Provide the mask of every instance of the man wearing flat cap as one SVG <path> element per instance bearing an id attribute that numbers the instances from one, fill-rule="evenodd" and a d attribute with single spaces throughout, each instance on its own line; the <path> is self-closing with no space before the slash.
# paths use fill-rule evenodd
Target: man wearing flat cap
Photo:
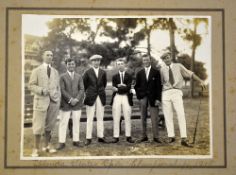
<path id="1" fill-rule="evenodd" d="M 107 80 L 106 73 L 104 70 L 100 69 L 100 64 L 102 57 L 101 55 L 92 55 L 89 59 L 91 63 L 92 67 L 85 72 L 83 76 L 84 85 L 85 93 L 85 98 L 84 103 L 86 106 L 87 122 L 86 139 L 86 143 L 84 144 L 88 145 L 91 144 L 92 139 L 93 121 L 95 112 L 96 110 L 97 128 L 97 132 L 98 142 L 105 143 L 107 143 L 107 141 L 104 137 L 104 126 L 103 122 L 104 112 L 104 106 L 106 102 L 106 98 L 105 89 L 107 84 Z"/>
<path id="2" fill-rule="evenodd" d="M 182 146 L 190 147 L 192 146 L 188 144 L 186 139 L 187 137 L 186 121 L 185 116 L 182 95 L 183 97 L 182 88 L 184 81 L 184 77 L 187 78 L 191 78 L 199 82 L 204 89 L 205 87 L 204 82 L 197 76 L 191 71 L 185 68 L 182 64 L 178 63 L 173 63 L 172 60 L 172 56 L 170 51 L 164 53 L 160 58 L 164 61 L 165 65 L 161 67 L 161 74 L 163 87 L 162 94 L 162 107 L 164 115 L 169 139 L 168 142 L 170 143 L 175 142 L 175 133 L 174 129 L 173 112 L 173 108 L 176 112 L 180 131 L 181 143 Z"/>

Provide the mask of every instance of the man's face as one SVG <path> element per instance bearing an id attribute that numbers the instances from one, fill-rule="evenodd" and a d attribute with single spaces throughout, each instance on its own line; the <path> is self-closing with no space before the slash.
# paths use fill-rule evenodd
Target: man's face
<path id="1" fill-rule="evenodd" d="M 125 69 L 125 65 L 124 61 L 117 61 L 117 66 L 119 70 L 119 71 L 123 72 Z"/>
<path id="2" fill-rule="evenodd" d="M 170 54 L 168 55 L 164 58 L 162 59 L 167 66 L 169 66 L 172 62 L 172 58 Z"/>
<path id="3" fill-rule="evenodd" d="M 143 57 L 142 59 L 144 67 L 149 67 L 151 64 L 150 58 L 147 56 Z"/>
<path id="4" fill-rule="evenodd" d="M 99 59 L 95 59 L 91 61 L 92 66 L 95 68 L 99 68 L 101 60 Z"/>
<path id="5" fill-rule="evenodd" d="M 71 62 L 67 62 L 66 67 L 67 65 L 67 69 L 69 72 L 73 72 L 74 71 L 76 66 L 75 61 L 69 61 Z"/>
<path id="6" fill-rule="evenodd" d="M 48 64 L 51 64 L 52 62 L 53 57 L 53 53 L 50 51 L 45 51 L 42 56 L 44 62 Z"/>

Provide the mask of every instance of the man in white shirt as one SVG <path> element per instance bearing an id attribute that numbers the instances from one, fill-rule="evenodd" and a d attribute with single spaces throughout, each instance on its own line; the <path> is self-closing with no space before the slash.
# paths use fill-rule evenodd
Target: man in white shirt
<path id="1" fill-rule="evenodd" d="M 59 111 L 60 100 L 61 94 L 60 95 L 59 75 L 56 69 L 51 66 L 52 61 L 53 57 L 53 53 L 48 50 L 44 51 L 42 56 L 43 60 L 43 64 L 33 70 L 29 82 L 29 89 L 34 93 L 33 112 L 33 133 L 35 137 L 34 144 L 34 148 L 32 153 L 32 157 L 39 157 L 39 149 L 40 145 L 41 137 L 44 133 L 44 146 L 42 147 L 42 151 L 46 151 L 52 153 L 57 152 L 52 146 L 50 142 L 51 138 L 51 132 L 53 129 L 56 122 L 56 118 Z"/>
<path id="2" fill-rule="evenodd" d="M 182 64 L 178 63 L 173 63 L 172 61 L 171 52 L 165 52 L 160 58 L 164 61 L 165 65 L 161 67 L 161 74 L 163 87 L 162 96 L 162 107 L 165 119 L 168 135 L 169 139 L 169 143 L 175 142 L 174 122 L 173 121 L 173 107 L 175 110 L 177 115 L 180 132 L 181 140 L 181 145 L 183 146 L 190 147 L 192 146 L 187 143 L 187 135 L 186 122 L 184 109 L 182 95 L 183 97 L 182 88 L 184 81 L 184 77 L 189 78 L 191 78 L 199 82 L 204 89 L 205 87 L 204 82 L 197 76 L 192 72 L 184 67 Z"/>
<path id="3" fill-rule="evenodd" d="M 104 138 L 104 125 L 103 121 L 104 113 L 104 107 L 106 103 L 106 94 L 105 90 L 107 83 L 107 79 L 106 72 L 100 68 L 100 65 L 102 57 L 101 55 L 94 55 L 89 58 L 91 62 L 92 67 L 85 72 L 83 76 L 84 87 L 85 89 L 85 96 L 84 103 L 86 106 L 87 121 L 86 142 L 85 144 L 87 145 L 91 144 L 92 140 L 93 121 L 96 110 L 97 128 L 97 132 L 98 142 L 103 143 L 108 143 L 107 139 Z"/>
<path id="4" fill-rule="evenodd" d="M 81 111 L 83 104 L 84 92 L 84 88 L 82 76 L 76 73 L 75 70 L 75 60 L 70 58 L 67 58 L 65 62 L 67 67 L 67 72 L 61 75 L 60 79 L 61 95 L 62 93 L 61 103 L 60 110 L 61 108 L 59 127 L 59 145 L 57 149 L 60 150 L 65 149 L 66 135 L 68 123 L 71 115 L 72 117 L 73 125 L 72 129 L 73 133 L 73 146 L 79 147 L 83 145 L 81 144 L 80 139 L 80 123 Z"/>
<path id="5" fill-rule="evenodd" d="M 121 112 L 123 111 L 124 118 L 125 124 L 125 131 L 126 141 L 130 143 L 136 142 L 132 139 L 131 134 L 131 114 L 132 110 L 131 107 L 133 104 L 132 98 L 134 94 L 130 93 L 132 81 L 132 76 L 125 71 L 125 62 L 124 58 L 118 58 L 116 62 L 117 66 L 119 70 L 117 74 L 113 75 L 112 79 L 113 93 L 111 103 L 112 107 L 113 121 L 114 126 L 113 129 L 114 130 L 113 134 L 114 138 L 113 143 L 117 143 L 119 140 L 120 128 L 120 124 Z"/>

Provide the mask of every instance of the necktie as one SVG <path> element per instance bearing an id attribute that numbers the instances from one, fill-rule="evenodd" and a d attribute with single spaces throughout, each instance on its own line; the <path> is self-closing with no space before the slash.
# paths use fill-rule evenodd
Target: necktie
<path id="1" fill-rule="evenodd" d="M 122 71 L 121 76 L 121 84 L 125 83 L 124 82 L 124 73 Z"/>
<path id="2" fill-rule="evenodd" d="M 47 68 L 47 72 L 48 78 L 50 78 L 51 70 L 50 66 L 48 64 Z"/>
<path id="3" fill-rule="evenodd" d="M 170 66 L 169 67 L 169 81 L 172 86 L 174 83 L 174 78 L 173 73 Z"/>

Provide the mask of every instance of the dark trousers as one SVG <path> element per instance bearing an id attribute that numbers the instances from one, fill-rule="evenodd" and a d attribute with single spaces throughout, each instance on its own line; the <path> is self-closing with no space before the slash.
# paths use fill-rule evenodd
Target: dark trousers
<path id="1" fill-rule="evenodd" d="M 144 98 L 140 100 L 141 117 L 141 123 L 142 135 L 143 137 L 147 137 L 147 124 L 148 108 L 149 108 L 150 115 L 151 119 L 152 126 L 153 138 L 158 138 L 159 136 L 158 122 L 159 120 L 159 108 L 157 107 L 151 107 L 148 101 L 148 99 L 149 98 L 145 97 Z"/>

